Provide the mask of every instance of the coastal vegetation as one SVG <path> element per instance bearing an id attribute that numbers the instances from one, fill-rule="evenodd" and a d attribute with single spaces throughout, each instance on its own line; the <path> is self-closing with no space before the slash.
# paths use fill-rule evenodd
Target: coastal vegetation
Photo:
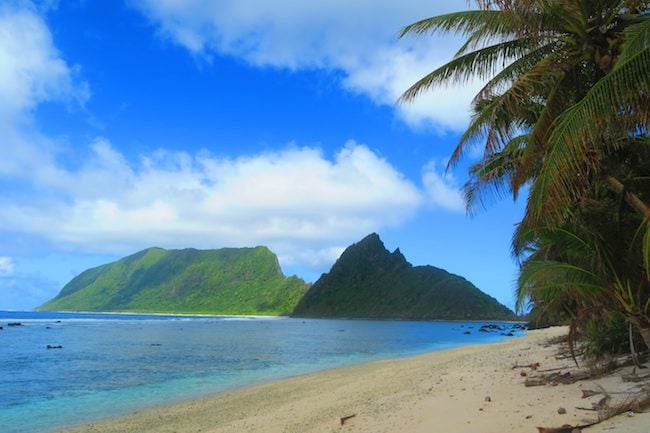
<path id="1" fill-rule="evenodd" d="M 424 19 L 403 28 L 401 36 L 443 32 L 461 34 L 466 41 L 452 60 L 423 77 L 403 94 L 402 101 L 410 101 L 433 86 L 479 79 L 486 83 L 472 101 L 472 119 L 451 156 L 448 167 L 453 167 L 472 146 L 482 146 L 482 157 L 469 168 L 469 179 L 464 187 L 468 212 L 487 206 L 492 199 L 527 194 L 525 213 L 513 236 L 512 250 L 521 265 L 516 294 L 517 307 L 540 320 L 569 322 L 573 335 L 585 337 L 596 355 L 650 345 L 650 147 L 647 122 L 650 112 L 650 2 L 626 0 L 477 0 L 477 9 Z"/>
<path id="2" fill-rule="evenodd" d="M 77 311 L 189 313 L 240 315 L 296 315 L 304 317 L 350 317 L 416 319 L 514 319 L 514 313 L 461 277 L 431 266 L 412 267 L 398 250 L 391 254 L 385 248 L 378 235 L 372 234 L 347 249 L 329 272 L 325 274 L 311 287 L 297 276 L 285 277 L 282 273 L 276 255 L 266 247 L 201 250 L 192 249 L 174 250 L 150 248 L 108 264 L 86 270 L 70 281 L 55 298 L 42 305 L 39 310 Z"/>
<path id="3" fill-rule="evenodd" d="M 277 258 L 268 248 L 260 246 L 253 248 L 226 248 L 215 250 L 198 250 L 194 249 L 170 250 L 159 248 L 150 248 L 114 262 L 87 270 L 70 281 L 55 298 L 42 305 L 38 310 L 83 311 L 127 311 L 150 312 L 261 315 L 280 315 L 290 313 L 309 286 L 296 276 L 286 277 L 282 274 Z"/>
<path id="4" fill-rule="evenodd" d="M 515 318 L 514 313 L 494 299 L 481 291 L 464 278 L 432 266 L 412 266 L 398 249 L 391 253 L 385 247 L 379 236 L 373 233 L 346 249 L 328 273 L 322 275 L 311 287 L 293 311 L 293 316 L 324 317 L 411 319 L 417 320 L 436 319 L 477 320 L 511 320 Z"/>

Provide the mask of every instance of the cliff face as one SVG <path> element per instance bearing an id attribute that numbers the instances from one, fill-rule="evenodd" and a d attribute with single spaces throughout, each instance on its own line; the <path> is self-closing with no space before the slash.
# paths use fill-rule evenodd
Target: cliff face
<path id="1" fill-rule="evenodd" d="M 265 247 L 250 248 L 226 248 L 215 250 L 198 250 L 194 249 L 170 250 L 151 248 L 111 263 L 87 270 L 70 281 L 55 298 L 41 306 L 39 310 L 85 311 L 124 311 L 225 314 L 255 314 L 278 315 L 290 313 L 308 288 L 304 281 L 296 277 L 286 277 L 282 274 L 275 254 Z"/>
<path id="2" fill-rule="evenodd" d="M 292 315 L 302 317 L 334 317 L 411 319 L 505 320 L 514 318 L 514 313 L 494 299 L 481 291 L 464 278 L 432 266 L 412 266 L 398 249 L 392 253 L 387 250 L 378 235 L 374 233 L 347 248 L 328 273 L 322 275 L 299 302 Z"/>

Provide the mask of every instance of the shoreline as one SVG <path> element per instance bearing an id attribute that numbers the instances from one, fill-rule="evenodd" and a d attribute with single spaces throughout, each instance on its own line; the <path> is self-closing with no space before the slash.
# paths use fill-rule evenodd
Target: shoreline
<path id="1" fill-rule="evenodd" d="M 468 433 L 535 432 L 537 427 L 559 427 L 564 424 L 581 425 L 594 418 L 594 414 L 576 409 L 591 402 L 581 399 L 581 390 L 601 386 L 615 392 L 617 380 L 615 376 L 579 382 L 570 385 L 525 387 L 521 369 L 514 369 L 513 365 L 540 363 L 543 369 L 565 366 L 568 361 L 555 359 L 555 347 L 544 345 L 549 338 L 567 333 L 565 328 L 550 328 L 544 330 L 530 331 L 529 335 L 491 344 L 469 346 L 432 352 L 412 357 L 378 361 L 282 379 L 180 403 L 159 407 L 58 431 L 68 433 L 145 433 L 149 432 L 258 433 L 308 433 L 357 432 L 361 433 L 455 431 Z M 590 428 L 589 433 L 611 432 L 646 433 L 650 420 L 650 414 L 638 414 L 633 418 L 618 417 Z M 559 406 L 567 409 L 565 414 L 558 413 Z"/>
<path id="2" fill-rule="evenodd" d="M 19 313 L 42 313 L 65 314 L 89 314 L 112 315 L 146 315 L 159 316 L 200 317 L 217 318 L 221 317 L 228 318 L 282 319 L 311 320 L 344 320 L 367 321 L 388 321 L 411 322 L 452 323 L 493 323 L 516 324 L 526 324 L 526 320 L 481 319 L 470 320 L 462 319 L 430 319 L 384 318 L 362 317 L 316 317 L 281 315 L 249 315 L 243 314 L 239 315 L 225 314 L 197 313 L 175 313 L 140 311 L 78 311 L 56 310 L 33 310 L 29 311 L 17 310 L 4 310 L 0 312 Z"/>

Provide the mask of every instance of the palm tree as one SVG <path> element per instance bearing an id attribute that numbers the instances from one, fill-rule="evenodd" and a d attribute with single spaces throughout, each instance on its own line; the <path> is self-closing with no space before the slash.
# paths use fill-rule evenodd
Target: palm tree
<path id="1" fill-rule="evenodd" d="M 537 227 L 519 231 L 513 252 L 523 259 L 516 295 L 517 307 L 521 308 L 527 300 L 543 310 L 565 312 L 571 318 L 572 328 L 581 326 L 591 317 L 600 316 L 603 311 L 617 311 L 638 329 L 647 347 L 650 348 L 650 281 L 647 277 L 641 253 L 643 235 L 639 230 L 640 215 L 621 205 L 620 196 L 605 183 L 593 183 L 588 199 L 571 206 L 570 216 L 562 225 Z M 645 149 L 645 163 L 637 166 L 639 171 L 650 172 L 650 151 Z M 619 176 L 624 177 L 631 183 L 643 181 L 642 177 L 618 172 Z"/>
<path id="2" fill-rule="evenodd" d="M 473 119 L 452 154 L 450 166 L 458 162 L 468 146 L 483 143 L 485 160 L 493 159 L 496 155 L 515 146 L 519 147 L 518 161 L 500 181 L 516 197 L 523 185 L 533 183 L 528 214 L 535 221 L 562 219 L 564 207 L 587 187 L 602 154 L 625 144 L 620 137 L 646 137 L 650 103 L 650 17 L 647 1 L 561 0 L 483 0 L 478 2 L 481 9 L 454 13 L 421 20 L 404 28 L 400 36 L 440 31 L 457 32 L 468 38 L 453 60 L 420 79 L 402 95 L 401 101 L 410 101 L 431 87 L 451 82 L 462 82 L 474 77 L 489 80 L 473 100 Z M 646 206 L 641 211 L 650 215 Z"/>
<path id="3" fill-rule="evenodd" d="M 538 240 L 544 239 L 541 233 L 571 224 L 576 203 L 592 198 L 594 184 L 608 188 L 624 199 L 639 216 L 638 223 L 641 229 L 639 257 L 646 284 L 650 276 L 650 210 L 646 204 L 650 199 L 648 178 L 631 183 L 617 176 L 621 168 L 634 163 L 634 153 L 626 150 L 648 147 L 648 119 L 650 112 L 650 2 L 635 0 L 477 0 L 479 9 L 454 13 L 421 20 L 404 28 L 400 35 L 433 33 L 438 31 L 455 32 L 466 36 L 466 41 L 453 60 L 423 77 L 402 95 L 401 101 L 410 101 L 431 87 L 452 82 L 462 82 L 477 77 L 487 81 L 472 102 L 472 119 L 451 156 L 449 166 L 456 164 L 470 145 L 483 145 L 483 158 L 470 169 L 470 179 L 465 187 L 468 210 L 473 211 L 477 204 L 485 204 L 494 194 L 498 197 L 510 192 L 516 199 L 523 186 L 531 186 L 525 216 L 515 237 L 515 244 L 522 244 L 521 233 L 536 233 Z M 650 324 L 636 319 L 631 313 L 627 316 L 641 329 Z M 541 251 L 546 247 L 543 243 L 536 247 Z M 584 249 L 580 254 L 594 254 Z"/>

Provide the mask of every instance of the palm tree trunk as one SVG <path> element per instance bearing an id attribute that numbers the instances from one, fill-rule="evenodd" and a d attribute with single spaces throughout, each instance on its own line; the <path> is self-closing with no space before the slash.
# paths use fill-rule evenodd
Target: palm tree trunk
<path id="1" fill-rule="evenodd" d="M 647 220 L 650 220 L 650 207 L 643 202 L 638 196 L 633 193 L 626 191 L 624 185 L 617 179 L 613 177 L 608 175 L 606 179 L 611 186 L 618 192 L 625 195 L 625 198 L 628 203 Z"/>
<path id="2" fill-rule="evenodd" d="M 639 329 L 639 334 L 641 334 L 641 338 L 643 338 L 643 342 L 645 343 L 647 349 L 650 350 L 650 327 L 646 326 L 647 327 L 637 326 L 638 331 Z"/>
<path id="3" fill-rule="evenodd" d="M 638 329 L 643 339 L 648 350 L 650 350 L 650 327 L 640 327 L 636 328 Z"/>
<path id="4" fill-rule="evenodd" d="M 631 322 L 639 332 L 646 346 L 646 348 L 650 350 L 650 321 L 644 317 L 634 316 L 629 318 Z"/>

